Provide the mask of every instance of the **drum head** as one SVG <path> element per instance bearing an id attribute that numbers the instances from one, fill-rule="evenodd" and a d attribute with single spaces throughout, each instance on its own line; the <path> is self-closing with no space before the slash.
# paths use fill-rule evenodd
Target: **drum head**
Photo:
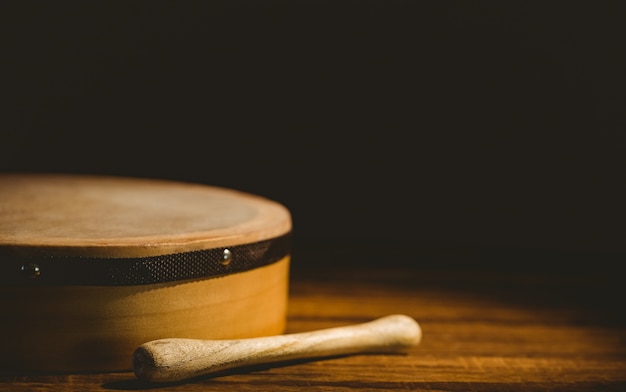
<path id="1" fill-rule="evenodd" d="M 92 257 L 142 257 L 213 248 L 260 241 L 284 235 L 291 230 L 291 215 L 282 205 L 262 197 L 219 187 L 159 180 L 116 177 L 48 174 L 0 174 L 0 252 L 18 252 L 24 254 L 66 255 Z"/>

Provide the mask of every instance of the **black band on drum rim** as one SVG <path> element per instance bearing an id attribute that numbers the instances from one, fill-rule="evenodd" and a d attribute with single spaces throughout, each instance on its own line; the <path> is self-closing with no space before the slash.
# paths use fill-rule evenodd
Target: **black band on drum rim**
<path id="1" fill-rule="evenodd" d="M 132 258 L 97 258 L 66 256 L 24 257 L 0 256 L 0 285 L 26 285 L 30 286 L 51 285 L 114 286 L 125 286 L 144 285 L 223 276 L 250 270 L 277 262 L 290 254 L 291 248 L 291 232 L 275 238 L 252 243 L 179 253 L 155 256 Z"/>

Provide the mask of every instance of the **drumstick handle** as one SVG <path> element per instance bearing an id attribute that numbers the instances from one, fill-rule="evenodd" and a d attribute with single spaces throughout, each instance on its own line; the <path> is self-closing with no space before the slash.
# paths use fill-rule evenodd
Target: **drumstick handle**
<path id="1" fill-rule="evenodd" d="M 138 379 L 153 382 L 173 382 L 201 376 L 232 368 L 293 360 L 362 353 L 400 353 L 419 343 L 421 339 L 421 328 L 415 320 L 406 315 L 390 315 L 366 323 L 307 332 L 265 337 L 231 340 L 203 340 L 178 338 L 154 340 L 141 345 L 135 351 L 133 357 L 133 370 Z"/>

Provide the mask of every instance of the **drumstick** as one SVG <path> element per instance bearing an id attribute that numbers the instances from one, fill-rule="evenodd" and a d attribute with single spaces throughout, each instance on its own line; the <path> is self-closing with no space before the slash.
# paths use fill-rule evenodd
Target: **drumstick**
<path id="1" fill-rule="evenodd" d="M 140 345 L 134 352 L 132 365 L 135 375 L 141 380 L 153 382 L 174 382 L 206 375 L 228 369 L 247 366 L 296 360 L 362 353 L 402 353 L 420 342 L 422 333 L 419 324 L 409 316 L 397 314 L 384 317 L 365 323 L 306 332 L 264 337 L 230 340 L 206 340 L 175 338 L 154 340 Z"/>

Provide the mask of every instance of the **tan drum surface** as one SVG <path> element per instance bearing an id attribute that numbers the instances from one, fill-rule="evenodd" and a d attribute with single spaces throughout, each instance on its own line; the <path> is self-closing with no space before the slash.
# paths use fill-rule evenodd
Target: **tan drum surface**
<path id="1" fill-rule="evenodd" d="M 152 179 L 60 174 L 10 174 L 0 174 L 0 305 L 3 321 L 0 325 L 0 364 L 1 368 L 34 371 L 109 371 L 130 369 L 132 353 L 137 346 L 149 340 L 172 337 L 212 339 L 250 337 L 282 333 L 285 328 L 290 254 L 291 215 L 283 205 L 259 196 L 213 186 Z"/>

